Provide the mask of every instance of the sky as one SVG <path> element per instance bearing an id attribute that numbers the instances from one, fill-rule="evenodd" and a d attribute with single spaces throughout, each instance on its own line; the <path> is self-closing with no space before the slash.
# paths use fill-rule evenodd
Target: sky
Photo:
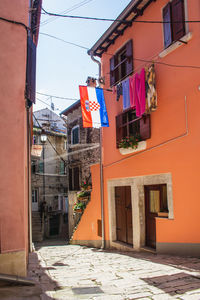
<path id="1" fill-rule="evenodd" d="M 39 93 L 75 99 L 79 100 L 79 85 L 86 85 L 87 76 L 98 77 L 98 65 L 92 61 L 90 57 L 87 53 L 87 50 L 68 43 L 74 43 L 90 49 L 112 23 L 107 21 L 97 21 L 62 18 L 41 14 L 41 21 L 39 39 L 37 50 L 37 66 L 36 95 L 36 103 L 34 106 L 34 111 L 48 107 L 50 110 L 52 101 L 55 107 L 54 112 L 58 114 L 76 101 L 74 101 L 40 95 Z M 43 7 L 46 11 L 54 13 L 81 16 L 85 16 L 103 18 L 110 18 L 115 19 L 129 3 L 131 0 L 43 0 Z M 66 41 L 64 42 L 43 34 L 47 34 Z"/>

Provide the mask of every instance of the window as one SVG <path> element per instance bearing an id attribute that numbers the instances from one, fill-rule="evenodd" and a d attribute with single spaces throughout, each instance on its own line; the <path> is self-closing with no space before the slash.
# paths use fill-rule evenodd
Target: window
<path id="1" fill-rule="evenodd" d="M 32 174 L 35 174 L 37 170 L 37 163 L 34 159 L 32 162 L 31 160 L 31 170 Z"/>
<path id="2" fill-rule="evenodd" d="M 79 167 L 75 167 L 73 168 L 69 168 L 69 190 L 80 190 L 79 172 Z"/>
<path id="3" fill-rule="evenodd" d="M 67 150 L 67 141 L 64 141 L 63 146 L 63 150 Z"/>
<path id="4" fill-rule="evenodd" d="M 144 115 L 141 117 L 136 117 L 136 115 L 135 110 L 131 109 L 117 116 L 116 117 L 116 144 L 118 149 L 118 145 L 122 138 L 134 136 L 139 135 L 141 139 L 141 140 L 145 140 L 149 138 L 150 138 L 150 115 Z"/>
<path id="5" fill-rule="evenodd" d="M 38 201 L 38 189 L 33 189 L 32 192 L 32 203 L 37 203 Z"/>
<path id="6" fill-rule="evenodd" d="M 33 143 L 34 145 L 38 145 L 39 143 L 39 137 L 37 135 L 33 135 Z"/>
<path id="7" fill-rule="evenodd" d="M 165 184 L 158 184 L 160 185 L 155 185 L 145 186 L 145 191 L 146 195 L 148 198 L 148 202 L 149 212 L 151 213 L 155 213 L 161 216 L 163 212 L 163 216 L 168 216 L 164 213 L 168 213 L 168 209 L 167 190 L 167 185 Z"/>
<path id="8" fill-rule="evenodd" d="M 118 51 L 110 60 L 110 86 L 112 86 L 116 84 L 121 80 L 128 76 L 129 75 L 133 72 L 133 53 L 132 40 L 129 40 L 125 45 L 125 46 Z"/>
<path id="9" fill-rule="evenodd" d="M 43 161 L 39 161 L 39 167 L 38 165 L 39 173 L 44 173 L 44 165 Z"/>
<path id="10" fill-rule="evenodd" d="M 60 174 L 62 175 L 66 174 L 65 169 L 65 162 L 64 161 L 60 161 Z"/>
<path id="11" fill-rule="evenodd" d="M 165 23 L 163 24 L 164 36 L 164 45 L 166 49 L 169 46 L 174 42 L 180 40 L 185 34 L 185 23 L 184 4 L 184 0 L 174 0 L 170 2 L 163 8 L 163 21 L 166 22 L 172 22 L 170 23 Z"/>
<path id="12" fill-rule="evenodd" d="M 75 126 L 72 128 L 71 135 L 71 144 L 78 144 L 79 142 L 79 125 Z"/>

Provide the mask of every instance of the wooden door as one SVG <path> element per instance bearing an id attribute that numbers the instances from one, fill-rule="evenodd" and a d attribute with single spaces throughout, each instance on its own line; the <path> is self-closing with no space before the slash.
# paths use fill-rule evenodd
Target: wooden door
<path id="1" fill-rule="evenodd" d="M 162 212 L 168 212 L 167 203 L 167 194 L 166 185 L 164 184 L 159 184 L 161 185 L 157 185 L 145 186 L 145 211 L 146 231 L 146 245 L 152 247 L 152 248 L 156 248 L 156 217 L 158 217 L 159 213 Z"/>
<path id="2" fill-rule="evenodd" d="M 119 187 L 115 187 L 115 195 L 116 215 L 116 230 L 117 240 L 128 244 L 133 244 L 133 236 L 132 219 L 132 215 L 131 194 L 131 187 L 129 186 L 123 186 Z"/>

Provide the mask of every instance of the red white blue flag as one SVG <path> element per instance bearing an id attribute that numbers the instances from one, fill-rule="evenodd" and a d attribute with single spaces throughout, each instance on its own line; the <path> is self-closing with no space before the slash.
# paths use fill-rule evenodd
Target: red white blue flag
<path id="1" fill-rule="evenodd" d="M 109 127 L 109 124 L 107 112 L 104 98 L 103 89 L 99 88 L 92 87 L 86 86 L 79 86 L 80 93 L 80 97 L 82 113 L 83 123 L 83 127 L 91 127 L 96 128 L 105 127 Z"/>

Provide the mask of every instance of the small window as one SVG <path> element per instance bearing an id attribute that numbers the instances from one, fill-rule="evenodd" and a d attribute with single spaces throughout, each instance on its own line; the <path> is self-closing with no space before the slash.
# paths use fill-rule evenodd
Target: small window
<path id="1" fill-rule="evenodd" d="M 37 163 L 34 159 L 34 161 L 31 161 L 31 170 L 32 174 L 35 174 L 37 171 Z"/>
<path id="2" fill-rule="evenodd" d="M 145 115 L 141 117 L 136 117 L 136 111 L 131 109 L 117 116 L 116 117 L 116 144 L 117 148 L 119 148 L 119 144 L 122 139 L 128 137 L 138 136 L 141 140 L 145 140 L 149 138 L 151 133 L 150 130 L 150 115 Z"/>
<path id="3" fill-rule="evenodd" d="M 133 53 L 132 40 L 129 40 L 125 45 L 125 46 L 118 51 L 110 60 L 110 86 L 112 86 L 116 84 L 123 79 L 129 75 L 133 72 Z"/>
<path id="4" fill-rule="evenodd" d="M 32 192 L 32 203 L 37 203 L 38 201 L 38 189 L 33 189 Z"/>
<path id="5" fill-rule="evenodd" d="M 72 128 L 71 137 L 71 144 L 78 144 L 79 142 L 79 125 L 76 126 Z"/>
<path id="6" fill-rule="evenodd" d="M 184 0 L 174 0 L 170 2 L 163 8 L 163 20 L 165 23 L 163 23 L 164 37 L 164 44 L 165 48 L 169 47 L 172 43 L 181 39 L 185 34 L 185 19 L 184 4 Z M 169 23 L 166 22 L 171 22 Z"/>
<path id="7" fill-rule="evenodd" d="M 60 161 L 60 174 L 62 175 L 66 174 L 65 169 L 65 162 L 64 161 Z"/>
<path id="8" fill-rule="evenodd" d="M 167 185 L 165 184 L 158 184 L 160 185 L 155 185 L 145 186 L 145 189 L 146 195 L 148 198 L 148 208 L 149 212 L 154 214 L 158 214 L 158 216 L 167 216 L 168 212 L 168 208 L 167 191 Z"/>
<path id="9" fill-rule="evenodd" d="M 37 135 L 33 135 L 33 143 L 34 145 L 38 145 L 39 143 L 39 137 Z"/>
<path id="10" fill-rule="evenodd" d="M 75 167 L 73 168 L 69 168 L 69 190 L 76 190 L 74 191 L 80 190 L 80 181 L 79 176 L 80 170 L 79 172 L 79 167 Z"/>
<path id="11" fill-rule="evenodd" d="M 39 173 L 44 173 L 44 165 L 43 161 L 39 161 L 39 167 L 38 165 Z"/>
<path id="12" fill-rule="evenodd" d="M 63 150 L 67 150 L 67 141 L 64 141 L 63 146 Z"/>

